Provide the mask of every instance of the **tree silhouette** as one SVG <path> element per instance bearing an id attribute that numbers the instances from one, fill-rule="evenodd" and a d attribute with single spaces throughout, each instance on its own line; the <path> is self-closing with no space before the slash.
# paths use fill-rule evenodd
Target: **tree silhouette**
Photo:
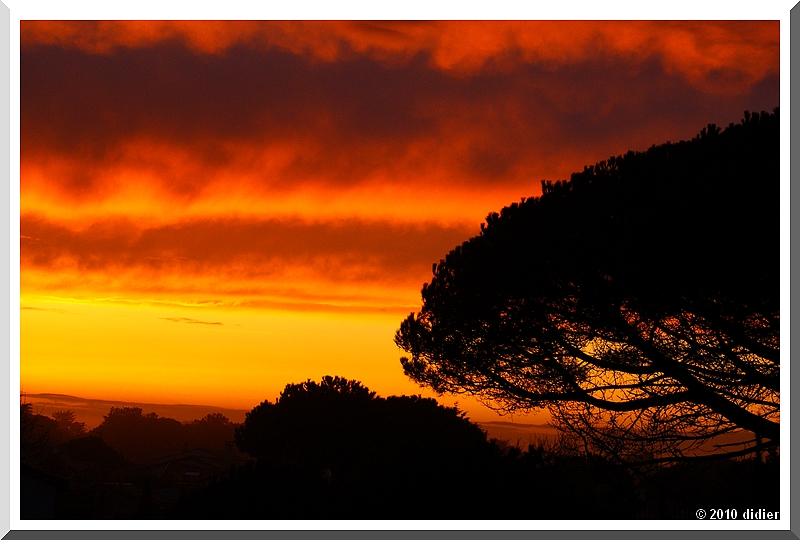
<path id="1" fill-rule="evenodd" d="M 485 433 L 456 409 L 440 406 L 433 399 L 410 396 L 382 398 L 356 381 L 326 375 L 319 383 L 311 381 L 287 385 L 275 403 L 265 401 L 248 413 L 245 421 L 236 431 L 236 442 L 240 449 L 259 459 L 259 469 L 266 479 L 260 485 L 283 486 L 268 503 L 275 518 L 321 516 L 312 508 L 302 509 L 304 504 L 323 504 L 326 496 L 332 496 L 328 503 L 337 517 L 382 519 L 390 517 L 443 518 L 454 515 L 466 516 L 471 507 L 458 500 L 441 501 L 440 489 L 467 489 L 481 481 L 482 469 L 496 448 L 487 441 Z"/>
<path id="2" fill-rule="evenodd" d="M 32 403 L 20 403 L 20 454 L 21 462 L 29 465 L 40 466 L 46 465 L 52 458 L 56 423 L 51 419 L 34 412 Z"/>
<path id="3" fill-rule="evenodd" d="M 358 433 L 368 430 L 372 421 L 369 417 L 370 406 L 377 396 L 358 382 L 338 377 L 325 376 L 319 384 L 310 380 L 297 384 L 287 384 L 274 404 L 264 401 L 247 414 L 244 424 L 236 429 L 235 440 L 239 449 L 255 457 L 267 458 L 280 463 L 312 464 L 321 470 L 335 466 L 354 465 L 357 450 Z"/>
<path id="4" fill-rule="evenodd" d="M 84 436 L 86 433 L 85 422 L 77 422 L 75 416 L 74 412 L 70 410 L 64 411 L 56 411 L 51 415 L 56 422 L 56 431 L 60 437 L 65 440 L 69 440 Z"/>
<path id="5" fill-rule="evenodd" d="M 142 409 L 137 407 L 111 407 L 108 415 L 104 416 L 103 422 L 89 433 L 100 436 L 105 443 L 131 461 L 137 463 L 150 463 L 161 457 L 180 452 L 183 448 L 186 441 L 183 426 L 179 421 L 170 418 L 160 417 L 155 413 L 142 414 Z"/>
<path id="6" fill-rule="evenodd" d="M 183 425 L 188 448 L 223 448 L 227 442 L 233 442 L 236 424 L 232 423 L 227 417 L 220 413 L 210 413 L 201 419 L 190 422 Z"/>
<path id="7" fill-rule="evenodd" d="M 435 266 L 433 280 L 422 288 L 423 307 L 403 321 L 394 341 L 411 356 L 400 359 L 407 376 L 439 392 L 471 393 L 505 413 L 548 407 L 556 423 L 585 451 L 618 457 L 630 462 L 696 459 L 723 435 L 739 438 L 715 450 L 714 455 L 739 455 L 779 444 L 779 115 L 774 113 L 746 114 L 742 122 L 722 130 L 711 124 L 692 140 L 655 146 L 644 152 L 629 152 L 573 174 L 570 181 L 542 182 L 542 196 L 527 199 L 488 216 L 480 234 L 457 247 Z"/>

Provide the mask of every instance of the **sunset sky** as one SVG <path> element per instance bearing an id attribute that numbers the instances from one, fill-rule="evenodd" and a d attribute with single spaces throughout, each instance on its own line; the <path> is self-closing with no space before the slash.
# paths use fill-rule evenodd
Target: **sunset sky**
<path id="1" fill-rule="evenodd" d="M 612 155 L 693 137 L 710 122 L 723 126 L 741 120 L 744 110 L 770 110 L 779 105 L 779 21 L 463 22 L 82 22 L 22 21 L 20 29 L 20 381 L 25 392 L 64 393 L 90 398 L 165 403 L 193 403 L 245 409 L 277 396 L 285 384 L 334 375 L 357 379 L 380 395 L 430 393 L 404 376 L 393 336 L 403 318 L 421 306 L 421 286 L 431 279 L 431 266 L 455 246 L 477 234 L 486 215 L 524 197 L 539 195 L 541 179 L 558 180 Z M 477 422 L 498 419 L 492 411 L 465 397 L 451 397 Z"/>

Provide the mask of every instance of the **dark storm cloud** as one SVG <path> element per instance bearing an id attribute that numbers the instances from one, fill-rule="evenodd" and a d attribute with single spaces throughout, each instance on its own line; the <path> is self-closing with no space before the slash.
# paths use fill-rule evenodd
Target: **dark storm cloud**
<path id="1" fill-rule="evenodd" d="M 336 62 L 323 62 L 278 49 L 264 51 L 237 45 L 218 55 L 198 55 L 175 39 L 144 48 L 118 48 L 114 54 L 94 54 L 51 46 L 28 47 L 21 53 L 21 128 L 23 161 L 56 155 L 78 163 L 52 182 L 71 194 L 102 191 L 105 168 L 123 160 L 119 146 L 135 139 L 186 150 L 199 162 L 208 178 L 237 159 L 237 147 L 256 148 L 295 143 L 296 148 L 279 175 L 261 179 L 265 184 L 289 186 L 308 177 L 335 185 L 350 185 L 388 168 L 400 182 L 413 178 L 413 163 L 422 146 L 424 157 L 441 164 L 455 183 L 491 183 L 538 179 L 537 172 L 568 174 L 593 160 L 662 142 L 664 138 L 691 137 L 710 121 L 725 123 L 738 120 L 744 109 L 770 109 L 777 105 L 776 76 L 756 84 L 750 92 L 728 94 L 706 93 L 679 73 L 667 73 L 658 56 L 636 61 L 619 57 L 591 58 L 554 71 L 550 65 L 518 62 L 517 67 L 482 71 L 468 76 L 436 69 L 423 51 L 405 62 L 393 64 L 354 54 Z M 168 190 L 198 192 L 208 179 L 192 172 L 189 178 L 145 158 L 138 165 L 150 168 Z M 709 73 L 711 82 L 738 80 L 734 67 Z"/>
<path id="2" fill-rule="evenodd" d="M 410 115 L 417 93 L 440 87 L 442 76 L 415 64 L 399 69 L 388 69 L 363 58 L 340 64 L 314 64 L 299 56 L 275 50 L 263 52 L 237 46 L 222 56 L 198 56 L 175 42 L 144 49 L 123 49 L 113 55 L 95 55 L 52 47 L 39 47 L 23 52 L 21 62 L 22 125 L 24 145 L 38 143 L 66 151 L 95 150 L 99 158 L 119 141 L 138 135 L 161 136 L 179 144 L 209 139 L 251 140 L 278 138 L 324 128 L 331 120 L 337 135 L 351 137 L 412 137 L 430 128 L 427 121 Z"/>

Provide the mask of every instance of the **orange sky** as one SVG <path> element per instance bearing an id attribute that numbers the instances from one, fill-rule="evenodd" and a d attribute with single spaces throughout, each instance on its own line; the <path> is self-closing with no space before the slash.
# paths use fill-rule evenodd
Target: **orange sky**
<path id="1" fill-rule="evenodd" d="M 20 85 L 21 383 L 27 392 L 55 392 L 102 399 L 195 403 L 250 409 L 289 383 L 330 374 L 357 379 L 380 394 L 427 393 L 404 377 L 392 335 L 405 315 L 420 307 L 420 288 L 431 276 L 431 264 L 478 231 L 484 216 L 526 196 L 538 195 L 540 179 L 559 179 L 612 155 L 694 136 L 708 123 L 738 122 L 744 110 L 770 110 L 779 105 L 779 22 L 522 22 L 74 22 L 22 21 Z M 496 419 L 491 411 L 461 396 L 460 402 L 474 420 Z"/>

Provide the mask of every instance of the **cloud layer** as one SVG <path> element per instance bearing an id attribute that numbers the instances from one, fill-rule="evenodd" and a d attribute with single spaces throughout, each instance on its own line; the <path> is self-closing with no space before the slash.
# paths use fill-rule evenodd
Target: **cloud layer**
<path id="1" fill-rule="evenodd" d="M 629 150 L 694 136 L 706 123 L 736 122 L 744 110 L 770 109 L 778 105 L 778 22 L 303 22 L 136 22 L 24 21 L 21 26 L 21 247 L 23 292 L 94 293 L 113 296 L 204 297 L 258 303 L 267 298 L 282 305 L 408 304 L 429 274 L 430 264 L 475 232 L 484 215 L 522 197 L 538 194 L 540 179 L 561 179 L 591 163 Z"/>
<path id="2" fill-rule="evenodd" d="M 132 220 L 120 218 L 97 221 L 82 229 L 73 229 L 44 219 L 27 216 L 22 219 L 21 258 L 23 287 L 66 290 L 83 295 L 125 293 L 138 297 L 187 300 L 216 295 L 228 303 L 249 304 L 267 300 L 299 303 L 374 306 L 389 297 L 406 308 L 416 302 L 419 277 L 429 272 L 431 262 L 475 232 L 465 227 L 352 220 L 332 222 L 302 222 L 278 219 L 244 220 L 235 218 L 196 220 L 148 228 L 142 227 Z"/>
<path id="3" fill-rule="evenodd" d="M 359 56 L 366 57 L 394 66 L 424 55 L 432 68 L 466 74 L 482 71 L 513 71 L 521 62 L 556 67 L 596 58 L 614 56 L 627 57 L 633 61 L 655 56 L 662 57 L 667 70 L 683 73 L 697 84 L 718 84 L 720 72 L 739 72 L 738 80 L 759 80 L 771 71 L 776 72 L 775 58 L 778 48 L 778 21 L 369 21 L 24 21 L 21 27 L 21 41 L 23 48 L 39 45 L 55 45 L 95 54 L 112 54 L 123 48 L 135 49 L 152 47 L 165 42 L 178 42 L 195 54 L 223 55 L 236 46 L 264 51 L 279 49 L 320 62 L 338 62 Z"/>

